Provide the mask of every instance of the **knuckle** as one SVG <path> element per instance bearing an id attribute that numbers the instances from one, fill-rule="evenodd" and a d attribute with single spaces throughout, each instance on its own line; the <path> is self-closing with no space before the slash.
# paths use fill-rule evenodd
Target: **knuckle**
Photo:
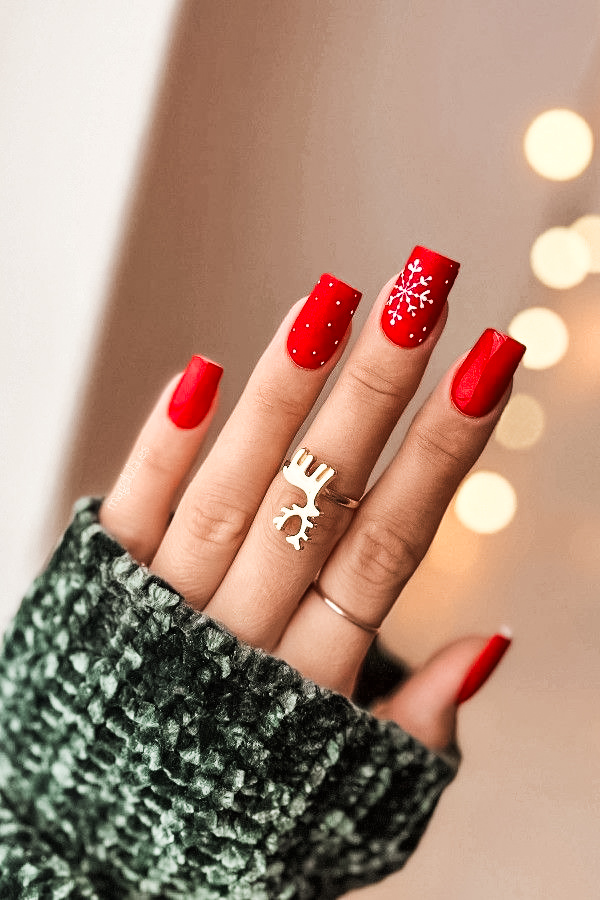
<path id="1" fill-rule="evenodd" d="M 254 400 L 257 408 L 258 414 L 261 418 L 276 416 L 278 421 L 284 420 L 296 423 L 304 418 L 306 412 L 301 397 L 293 392 L 284 391 L 282 385 L 268 381 L 262 381 L 257 387 Z"/>
<path id="2" fill-rule="evenodd" d="M 414 426 L 414 432 L 413 436 L 420 456 L 436 466 L 442 466 L 449 469 L 462 471 L 465 466 L 470 464 L 466 453 L 461 447 L 455 436 L 431 425 L 426 425 L 416 422 Z"/>
<path id="3" fill-rule="evenodd" d="M 376 398 L 386 405 L 402 402 L 405 398 L 403 389 L 397 382 L 384 371 L 367 362 L 357 362 L 348 371 L 351 390 L 363 397 L 367 395 L 369 399 Z"/>
<path id="4" fill-rule="evenodd" d="M 148 476 L 154 481 L 160 483 L 169 483 L 173 477 L 173 466 L 172 461 L 166 453 L 158 452 L 150 452 L 144 459 L 144 464 L 147 469 Z"/>
<path id="5" fill-rule="evenodd" d="M 205 494 L 189 505 L 186 511 L 184 520 L 188 531 L 195 544 L 210 545 L 214 547 L 236 548 L 241 544 L 249 529 L 252 516 L 236 502 L 224 500 L 222 496 Z"/>
<path id="6" fill-rule="evenodd" d="M 419 565 L 423 556 L 423 552 L 416 542 L 395 528 L 390 521 L 379 519 L 371 519 L 362 525 L 355 534 L 348 558 L 352 570 L 352 575 L 370 591 L 383 591 L 387 593 L 391 588 L 398 589 L 404 586 Z"/>

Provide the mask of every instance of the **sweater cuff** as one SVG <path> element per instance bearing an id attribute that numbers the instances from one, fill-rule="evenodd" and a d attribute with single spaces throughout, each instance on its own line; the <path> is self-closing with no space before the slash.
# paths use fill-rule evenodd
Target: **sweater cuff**
<path id="1" fill-rule="evenodd" d="M 240 641 L 219 623 L 193 610 L 172 587 L 138 563 L 98 524 L 99 498 L 84 498 L 76 503 L 74 518 L 46 568 L 33 584 L 5 638 L 0 663 L 0 787 L 9 819 L 31 836 L 30 846 L 49 847 L 47 857 L 60 861 L 56 877 L 89 885 L 89 892 L 71 896 L 146 896 L 262 900 L 274 898 L 331 898 L 376 881 L 402 866 L 416 847 L 443 790 L 457 771 L 458 751 L 436 755 L 391 722 L 377 719 L 339 694 L 317 686 L 282 661 Z M 34 890 L 45 864 L 32 849 L 30 858 L 6 853 L 0 817 L 0 852 L 7 860 L 0 875 L 3 896 L 48 896 Z M 67 886 L 53 896 L 70 896 Z M 16 893 L 28 879 L 27 893 Z"/>

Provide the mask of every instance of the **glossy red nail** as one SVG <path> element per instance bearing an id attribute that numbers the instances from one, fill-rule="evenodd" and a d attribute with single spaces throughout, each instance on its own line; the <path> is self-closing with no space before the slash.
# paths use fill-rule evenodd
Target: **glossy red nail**
<path id="1" fill-rule="evenodd" d="M 452 383 L 451 394 L 453 403 L 463 414 L 473 417 L 480 417 L 490 412 L 497 404 L 506 390 L 515 371 L 525 352 L 526 348 L 523 344 L 504 334 L 493 329 L 486 329 L 457 371 Z"/>
<path id="2" fill-rule="evenodd" d="M 426 339 L 439 318 L 445 303 L 459 270 L 459 263 L 421 246 L 415 246 L 396 282 L 384 307 L 381 320 L 381 326 L 385 334 L 392 342 L 401 347 L 410 348 L 418 346 Z"/>
<path id="3" fill-rule="evenodd" d="M 462 704 L 476 693 L 489 678 L 510 646 L 512 641 L 511 635 L 508 629 L 504 629 L 499 633 L 495 634 L 486 645 L 469 670 L 456 697 L 456 705 Z"/>
<path id="4" fill-rule="evenodd" d="M 287 342 L 287 350 L 294 363 L 303 368 L 316 369 L 325 364 L 336 351 L 349 326 L 362 294 L 330 274 L 323 274 L 307 299 L 289 334 Z"/>
<path id="5" fill-rule="evenodd" d="M 219 365 L 198 355 L 194 355 L 188 364 L 172 396 L 167 414 L 177 427 L 184 429 L 190 429 L 199 425 L 209 411 L 213 401 L 224 369 Z"/>

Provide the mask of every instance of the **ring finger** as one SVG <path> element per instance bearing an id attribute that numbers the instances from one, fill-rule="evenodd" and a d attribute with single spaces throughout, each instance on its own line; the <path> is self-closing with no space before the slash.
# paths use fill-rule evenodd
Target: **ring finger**
<path id="1" fill-rule="evenodd" d="M 151 568 L 178 589 L 195 608 L 202 609 L 214 593 L 242 543 L 264 495 L 293 437 L 314 403 L 330 373 L 337 363 L 351 332 L 351 321 L 361 296 L 355 289 L 330 275 L 324 274 L 308 298 L 296 304 L 285 319 L 256 366 L 241 397 L 207 457 L 182 497 L 172 521 L 151 564 Z"/>

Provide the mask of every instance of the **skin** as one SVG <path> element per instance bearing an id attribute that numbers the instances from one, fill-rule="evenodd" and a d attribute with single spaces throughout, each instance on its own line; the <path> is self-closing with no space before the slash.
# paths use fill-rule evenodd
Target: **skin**
<path id="1" fill-rule="evenodd" d="M 446 374 L 415 417 L 394 460 L 354 512 L 319 497 L 322 514 L 309 544 L 298 554 L 273 526 L 272 519 L 289 500 L 291 489 L 281 474 L 281 466 L 291 443 L 343 353 L 351 329 L 330 361 L 315 371 L 296 367 L 286 350 L 286 338 L 304 300 L 292 307 L 259 361 L 235 409 L 169 519 L 180 486 L 192 466 L 215 412 L 217 399 L 203 422 L 195 429 L 177 429 L 166 413 L 181 373 L 166 386 L 133 447 L 128 462 L 135 463 L 144 447 L 148 451 L 125 497 L 109 506 L 111 493 L 101 508 L 101 523 L 138 559 L 180 591 L 191 605 L 218 620 L 244 640 L 282 658 L 315 682 L 349 695 L 373 636 L 332 612 L 310 587 L 318 572 L 323 591 L 359 619 L 376 624 L 383 620 L 426 552 L 454 492 L 483 449 L 510 395 L 510 386 L 493 411 L 478 419 L 462 415 L 450 401 L 450 385 L 462 358 Z M 413 349 L 398 348 L 383 333 L 378 322 L 396 275 L 383 288 L 329 396 L 300 443 L 336 469 L 335 490 L 352 497 L 361 497 L 376 461 L 397 422 L 416 390 L 447 318 L 447 308 L 425 342 Z M 489 638 L 470 635 L 444 648 L 373 712 L 394 721 L 435 751 L 455 740 L 457 709 L 455 699 L 466 674 Z"/>

